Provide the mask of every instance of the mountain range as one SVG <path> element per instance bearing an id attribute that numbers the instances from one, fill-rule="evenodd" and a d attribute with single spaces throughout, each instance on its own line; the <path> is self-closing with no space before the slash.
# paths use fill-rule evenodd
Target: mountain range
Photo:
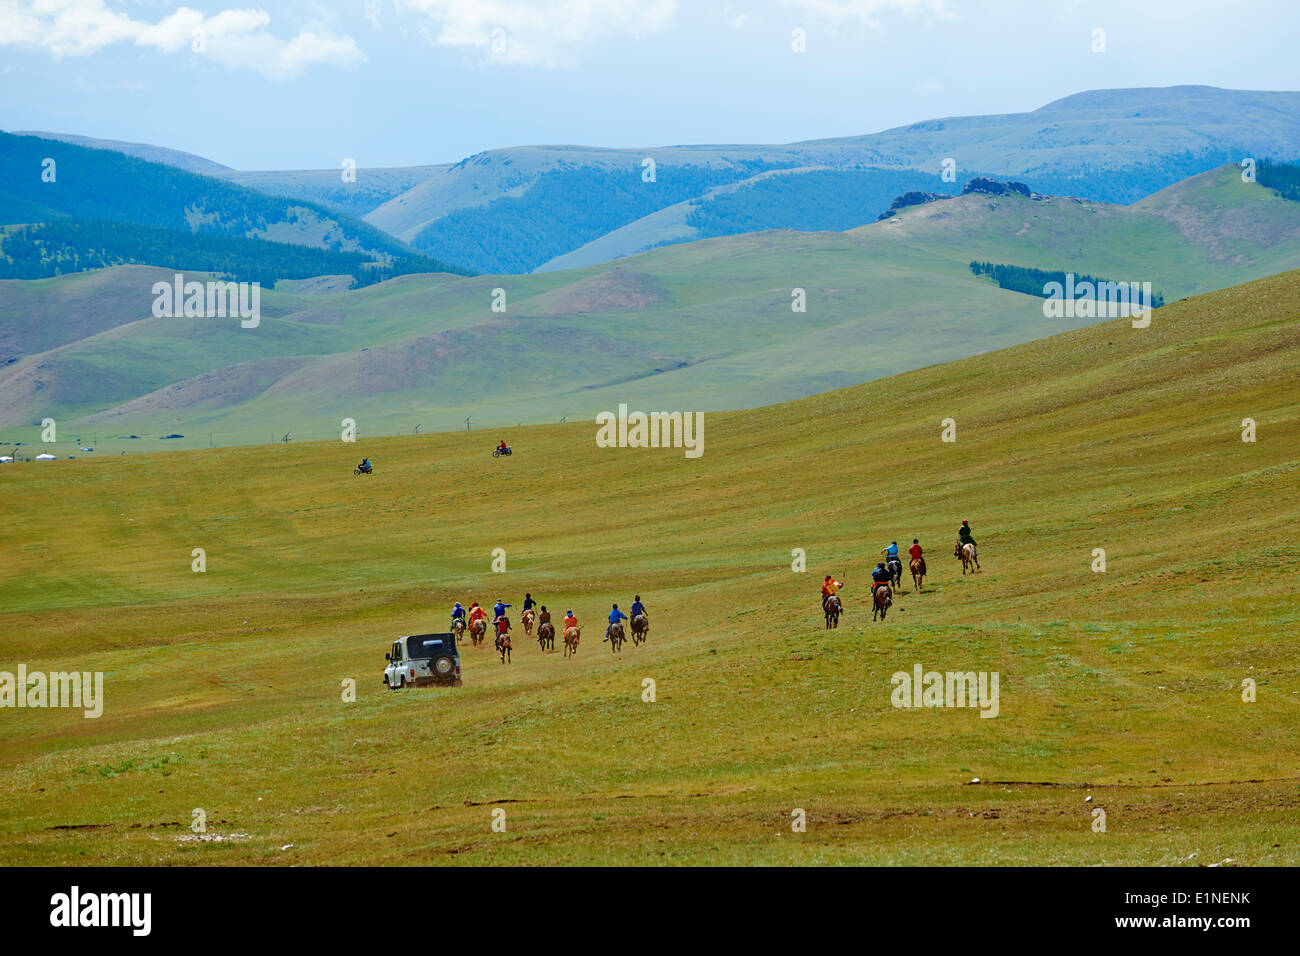
<path id="1" fill-rule="evenodd" d="M 778 145 L 692 145 L 616 149 L 569 145 L 520 146 L 486 151 L 453 163 L 394 168 L 358 168 L 352 182 L 341 168 L 289 171 L 239 171 L 175 150 L 47 133 L 33 134 L 111 149 L 301 204 L 297 221 L 284 206 L 263 223 L 247 222 L 244 235 L 394 255 L 396 250 L 355 223 L 361 219 L 407 253 L 416 251 L 458 271 L 505 274 L 593 265 L 675 242 L 768 229 L 839 230 L 873 221 L 898 194 L 912 190 L 954 192 L 975 175 L 1017 179 L 1036 191 L 1127 204 L 1212 167 L 1258 157 L 1286 160 L 1300 158 L 1300 93 L 1223 90 L 1208 86 L 1084 91 L 1026 113 L 933 119 L 862 136 Z"/>

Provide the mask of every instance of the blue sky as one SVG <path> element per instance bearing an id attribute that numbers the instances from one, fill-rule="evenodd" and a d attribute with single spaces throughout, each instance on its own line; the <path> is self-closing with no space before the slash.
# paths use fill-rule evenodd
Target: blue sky
<path id="1" fill-rule="evenodd" d="M 1241 89 L 1299 89 L 1293 42 L 1300 33 L 1300 5 L 1292 2 L 1087 2 L 1083 0 L 783 0 L 712 2 L 682 0 L 352 0 L 348 2 L 196 0 L 184 5 L 143 0 L 0 0 L 0 128 L 49 130 L 172 146 L 239 168 L 336 168 L 345 156 L 365 167 L 450 162 L 485 149 L 535 142 L 637 147 L 679 143 L 780 142 L 865 133 L 938 116 L 1026 111 L 1070 93 L 1099 88 L 1201 84 Z M 1104 30 L 1105 52 L 1093 52 L 1097 29 Z M 796 29 L 803 31 L 805 51 L 794 51 Z"/>

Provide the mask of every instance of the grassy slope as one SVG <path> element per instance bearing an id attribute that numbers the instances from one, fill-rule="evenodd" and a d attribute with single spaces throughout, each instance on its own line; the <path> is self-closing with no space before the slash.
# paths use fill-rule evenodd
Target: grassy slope
<path id="1" fill-rule="evenodd" d="M 627 400 L 661 408 L 753 408 L 1014 344 L 1077 326 L 1080 320 L 1046 321 L 1038 299 L 1000 290 L 969 272 L 971 258 L 1151 282 L 1169 301 L 1300 265 L 1300 206 L 1246 183 L 1229 166 L 1151 198 L 1151 208 L 1010 197 L 969 196 L 904 210 L 898 219 L 843 233 L 770 232 L 694 243 L 655 251 L 631 260 L 571 272 L 515 277 L 408 277 L 352 293 L 314 296 L 264 293 L 262 327 L 243 331 L 233 322 L 149 319 L 0 371 L 0 388 L 9 411 L 4 439 L 37 440 L 30 424 L 49 414 L 68 422 L 209 371 L 275 356 L 309 356 L 311 361 L 271 389 L 257 366 L 234 389 L 213 391 L 208 380 L 76 426 L 101 432 L 101 444 L 114 451 L 142 444 L 104 442 L 106 435 L 183 433 L 194 444 L 259 442 L 291 430 L 300 439 L 325 439 L 345 416 L 357 419 L 366 434 L 452 429 L 468 415 L 485 428 L 589 416 Z M 491 289 L 507 289 L 509 312 L 490 313 Z M 790 289 L 807 289 L 807 313 L 790 313 Z M 137 276 L 131 288 L 147 307 L 149 287 Z M 34 367 L 60 387 L 39 389 Z M 494 355 L 504 372 L 490 375 Z M 1251 222 L 1262 232 L 1243 238 Z"/>
<path id="2" fill-rule="evenodd" d="M 595 448 L 592 424 L 532 428 L 514 435 L 516 457 L 492 462 L 482 437 L 463 434 L 0 467 L 7 535 L 0 564 L 2 666 L 104 670 L 109 705 L 97 722 L 57 711 L 7 711 L 0 732 L 0 859 L 7 863 L 380 863 L 731 862 L 1294 864 L 1300 861 L 1300 681 L 1294 672 L 1300 472 L 1300 271 L 1167 306 L 1144 331 L 1116 322 L 794 403 L 706 417 L 705 455 Z M 588 626 L 576 662 L 520 641 L 511 667 L 484 650 L 465 649 L 465 688 L 387 694 L 377 679 L 392 635 L 441 626 L 452 598 L 519 600 L 527 589 L 557 611 L 573 605 Z M 972 711 L 892 709 L 889 676 L 916 663 L 939 670 L 998 670 L 1002 716 L 982 721 Z M 932 575 L 924 594 L 903 594 L 886 624 L 871 624 L 863 603 L 870 556 L 892 537 L 928 545 Z M 599 641 L 599 610 L 643 594 L 655 618 L 650 644 L 615 661 Z M 823 572 L 847 579 L 848 616 L 838 631 L 824 632 L 813 598 Z M 964 579 L 945 550 L 961 517 L 975 525 L 985 571 Z M 186 840 L 193 807 L 206 809 L 210 833 L 247 835 L 218 843 Z M 349 473 L 360 454 L 376 459 L 378 475 L 364 482 Z M 189 571 L 191 548 L 207 548 L 207 574 Z M 358 702 L 340 703 L 340 680 L 357 678 Z M 808 833 L 789 832 L 793 807 L 808 810 Z M 794 547 L 808 549 L 807 574 L 788 569 Z M 490 833 L 490 810 L 507 809 L 507 833 Z M 507 549 L 508 572 L 488 572 L 494 547 Z M 1258 421 L 1258 443 L 1239 440 L 1242 418 Z M 1242 678 L 1258 680 L 1258 702 L 1241 702 Z M 958 442 L 938 440 L 944 417 L 956 418 Z M 1108 573 L 1089 571 L 1095 547 L 1107 549 Z M 1089 830 L 1095 806 L 1107 810 L 1107 834 Z M 658 702 L 641 702 L 644 677 L 657 680 Z"/>

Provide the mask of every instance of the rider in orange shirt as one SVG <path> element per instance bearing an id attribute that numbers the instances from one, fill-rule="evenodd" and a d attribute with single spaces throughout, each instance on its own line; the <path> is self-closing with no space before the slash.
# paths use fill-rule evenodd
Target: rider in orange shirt
<path id="1" fill-rule="evenodd" d="M 844 584 L 835 579 L 831 575 L 826 575 L 822 587 L 822 608 L 825 612 L 826 603 L 827 599 L 838 591 Z"/>

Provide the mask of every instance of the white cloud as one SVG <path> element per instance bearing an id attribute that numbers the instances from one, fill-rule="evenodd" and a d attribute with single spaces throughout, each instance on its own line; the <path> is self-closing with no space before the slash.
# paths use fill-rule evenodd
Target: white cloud
<path id="1" fill-rule="evenodd" d="M 550 67 L 572 64 L 576 49 L 604 37 L 616 35 L 642 37 L 666 28 L 676 13 L 676 0 L 399 0 L 400 5 L 418 12 L 428 20 L 428 26 L 420 31 L 432 44 L 481 50 L 488 62 Z"/>
<path id="2" fill-rule="evenodd" d="M 91 55 L 113 44 L 127 43 L 173 54 L 187 49 L 233 68 L 252 69 L 274 79 L 292 79 L 314 65 L 348 67 L 363 61 L 365 56 L 350 36 L 337 37 L 327 32 L 303 31 L 288 41 L 275 36 L 266 29 L 271 17 L 262 9 L 226 9 L 210 17 L 184 5 L 157 22 L 134 20 L 130 15 L 110 8 L 104 0 L 0 0 L 0 46 L 31 46 L 47 50 L 56 58 Z"/>
<path id="3" fill-rule="evenodd" d="M 950 20 L 959 19 L 947 0 L 782 0 L 784 6 L 800 9 L 808 17 L 837 23 L 855 20 L 864 26 L 874 29 L 880 29 L 880 14 L 890 12 L 933 19 Z"/>

